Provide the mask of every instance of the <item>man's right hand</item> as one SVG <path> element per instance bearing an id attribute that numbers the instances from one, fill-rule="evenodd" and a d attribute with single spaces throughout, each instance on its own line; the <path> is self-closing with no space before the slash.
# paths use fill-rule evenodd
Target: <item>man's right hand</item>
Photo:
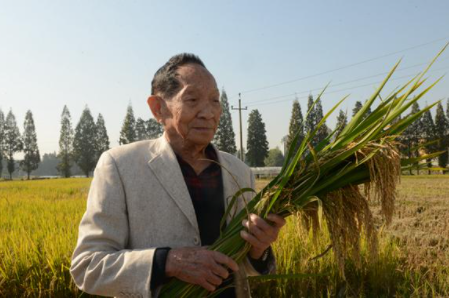
<path id="1" fill-rule="evenodd" d="M 222 283 L 224 279 L 228 278 L 229 274 L 228 268 L 235 272 L 239 270 L 237 263 L 229 257 L 221 253 L 200 247 L 189 247 L 185 248 L 171 249 L 168 254 L 166 264 L 166 273 L 167 277 L 175 277 L 188 283 L 200 285 L 209 291 L 213 291 Z"/>

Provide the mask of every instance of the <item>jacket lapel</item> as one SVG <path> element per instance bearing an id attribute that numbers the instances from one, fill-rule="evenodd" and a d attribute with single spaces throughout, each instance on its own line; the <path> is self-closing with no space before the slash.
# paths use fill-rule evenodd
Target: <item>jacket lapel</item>
<path id="1" fill-rule="evenodd" d="M 154 143 L 150 149 L 150 160 L 148 161 L 148 165 L 163 187 L 172 198 L 199 234 L 199 230 L 195 212 L 187 187 L 178 162 L 174 153 L 171 147 L 166 140 L 164 135 Z"/>
<path id="2" fill-rule="evenodd" d="M 226 211 L 235 193 L 240 190 L 239 184 L 240 184 L 238 176 L 237 176 L 231 172 L 232 166 L 220 153 L 218 149 L 214 145 L 214 148 L 217 154 L 218 160 L 221 166 L 222 171 L 223 189 L 225 204 L 225 211 Z M 239 208 L 241 205 L 241 198 L 238 198 L 231 211 L 227 217 L 227 224 L 231 221 L 234 215 L 240 210 Z"/>

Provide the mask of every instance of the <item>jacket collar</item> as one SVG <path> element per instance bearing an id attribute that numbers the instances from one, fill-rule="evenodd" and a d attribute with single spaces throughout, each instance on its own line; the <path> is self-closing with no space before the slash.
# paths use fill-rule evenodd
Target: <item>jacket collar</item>
<path id="1" fill-rule="evenodd" d="M 232 164 L 224 156 L 220 154 L 219 150 L 214 146 L 215 151 L 217 152 L 218 160 L 221 166 L 222 172 L 223 187 L 225 206 L 225 212 L 231 202 L 232 198 L 236 192 L 242 188 L 238 185 L 241 184 L 240 179 L 235 173 L 232 173 Z M 228 215 L 227 220 L 227 224 L 231 221 L 234 215 L 238 212 L 241 201 L 237 200 L 231 211 Z"/>
<path id="2" fill-rule="evenodd" d="M 176 158 L 175 154 L 170 145 L 170 144 L 166 141 L 165 134 L 150 144 L 150 159 L 148 162 L 148 166 L 150 167 L 162 186 L 172 198 L 187 218 L 199 235 L 199 230 L 194 208 L 178 162 Z"/>
<path id="3" fill-rule="evenodd" d="M 150 158 L 147 165 L 150 167 L 162 186 L 172 198 L 187 218 L 191 224 L 199 234 L 199 230 L 196 216 L 192 201 L 188 190 L 180 167 L 174 152 L 167 140 L 165 134 L 150 144 Z M 237 182 L 238 178 L 230 173 L 232 166 L 230 162 L 222 156 L 216 147 L 212 145 L 218 157 L 218 161 L 222 167 L 223 193 L 224 191 L 225 209 L 226 209 L 231 200 L 233 195 L 240 189 Z M 233 210 L 227 218 L 228 223 L 235 212 Z M 237 205 L 235 205 L 234 209 L 237 209 Z"/>

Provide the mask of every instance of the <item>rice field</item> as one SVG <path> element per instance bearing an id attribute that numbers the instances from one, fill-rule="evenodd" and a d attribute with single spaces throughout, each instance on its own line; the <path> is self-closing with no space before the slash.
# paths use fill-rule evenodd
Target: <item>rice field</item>
<path id="1" fill-rule="evenodd" d="M 376 222 L 380 231 L 380 254 L 378 259 L 373 261 L 367 257 L 366 248 L 362 246 L 361 267 L 356 267 L 354 261 L 347 260 L 344 278 L 340 275 L 332 253 L 328 234 L 325 229 L 317 236 L 306 230 L 298 218 L 291 216 L 274 249 L 278 259 L 278 274 L 304 274 L 275 280 L 252 280 L 253 296 L 258 297 L 420 297 L 449 297 L 449 176 L 407 176 L 402 179 L 393 222 L 390 227 L 384 227 L 380 219 Z M 79 178 L 51 180 L 0 182 L 0 297 L 85 297 L 89 296 L 79 291 L 71 281 L 69 271 L 70 257 L 76 242 L 78 224 L 84 211 L 90 179 Z M 374 202 L 372 206 L 377 216 L 378 205 Z M 267 181 L 258 181 L 259 188 L 265 185 Z"/>
<path id="2" fill-rule="evenodd" d="M 78 224 L 85 210 L 85 201 L 90 182 L 88 179 L 60 179 L 56 180 L 24 181 L 0 182 L 0 296 L 5 297 L 77 297 L 81 294 L 71 280 L 69 271 L 71 254 L 76 244 Z"/>
<path id="3" fill-rule="evenodd" d="M 347 260 L 345 270 L 345 279 L 340 275 L 331 250 L 326 251 L 330 244 L 329 236 L 326 231 L 314 238 L 312 233 L 306 230 L 299 219 L 290 217 L 287 226 L 274 248 L 277 258 L 278 270 L 279 274 L 302 273 L 310 277 L 283 279 L 253 283 L 253 295 L 263 297 L 424 297 L 449 297 L 449 176 L 404 176 L 398 191 L 398 198 L 392 226 L 384 227 L 379 216 L 380 205 L 372 203 L 379 233 L 379 258 L 373 261 L 369 258 L 366 246 L 362 246 L 361 267 L 356 267 L 354 261 Z"/>

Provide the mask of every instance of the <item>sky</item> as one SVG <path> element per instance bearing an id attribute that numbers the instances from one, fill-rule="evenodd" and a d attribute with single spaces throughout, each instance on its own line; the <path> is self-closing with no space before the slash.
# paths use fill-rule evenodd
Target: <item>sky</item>
<path id="1" fill-rule="evenodd" d="M 220 89 L 224 88 L 229 96 L 230 105 L 237 106 L 240 92 L 243 106 L 249 108 L 242 113 L 243 127 L 243 144 L 246 148 L 247 117 L 251 110 L 258 109 L 265 123 L 270 148 L 282 147 L 281 138 L 287 134 L 293 100 L 297 97 L 304 113 L 308 94 L 315 95 L 330 82 L 322 99 L 325 112 L 345 96 L 350 97 L 339 107 L 350 114 L 356 101 L 363 101 L 367 99 L 398 60 L 402 58 L 400 67 L 384 91 L 385 95 L 424 69 L 426 64 L 449 42 L 449 1 L 237 1 L 112 1 L 108 0 L 60 1 L 42 1 L 0 0 L 0 108 L 6 115 L 12 108 L 22 133 L 26 110 L 32 110 L 35 122 L 40 153 L 57 152 L 59 148 L 60 118 L 64 105 L 68 107 L 75 127 L 85 106 L 89 107 L 95 118 L 101 113 L 104 117 L 112 147 L 118 146 L 119 133 L 129 104 L 133 107 L 135 116 L 145 119 L 152 117 L 146 101 L 150 93 L 152 76 L 171 56 L 183 52 L 198 54 L 214 76 Z M 449 98 L 449 82 L 446 76 L 420 103 L 421 106 Z M 431 83 L 449 71 L 449 48 L 427 74 Z M 232 112 L 234 130 L 238 148 L 239 120 L 237 110 Z M 336 115 L 332 115 L 327 123 L 332 129 L 335 125 Z"/>

